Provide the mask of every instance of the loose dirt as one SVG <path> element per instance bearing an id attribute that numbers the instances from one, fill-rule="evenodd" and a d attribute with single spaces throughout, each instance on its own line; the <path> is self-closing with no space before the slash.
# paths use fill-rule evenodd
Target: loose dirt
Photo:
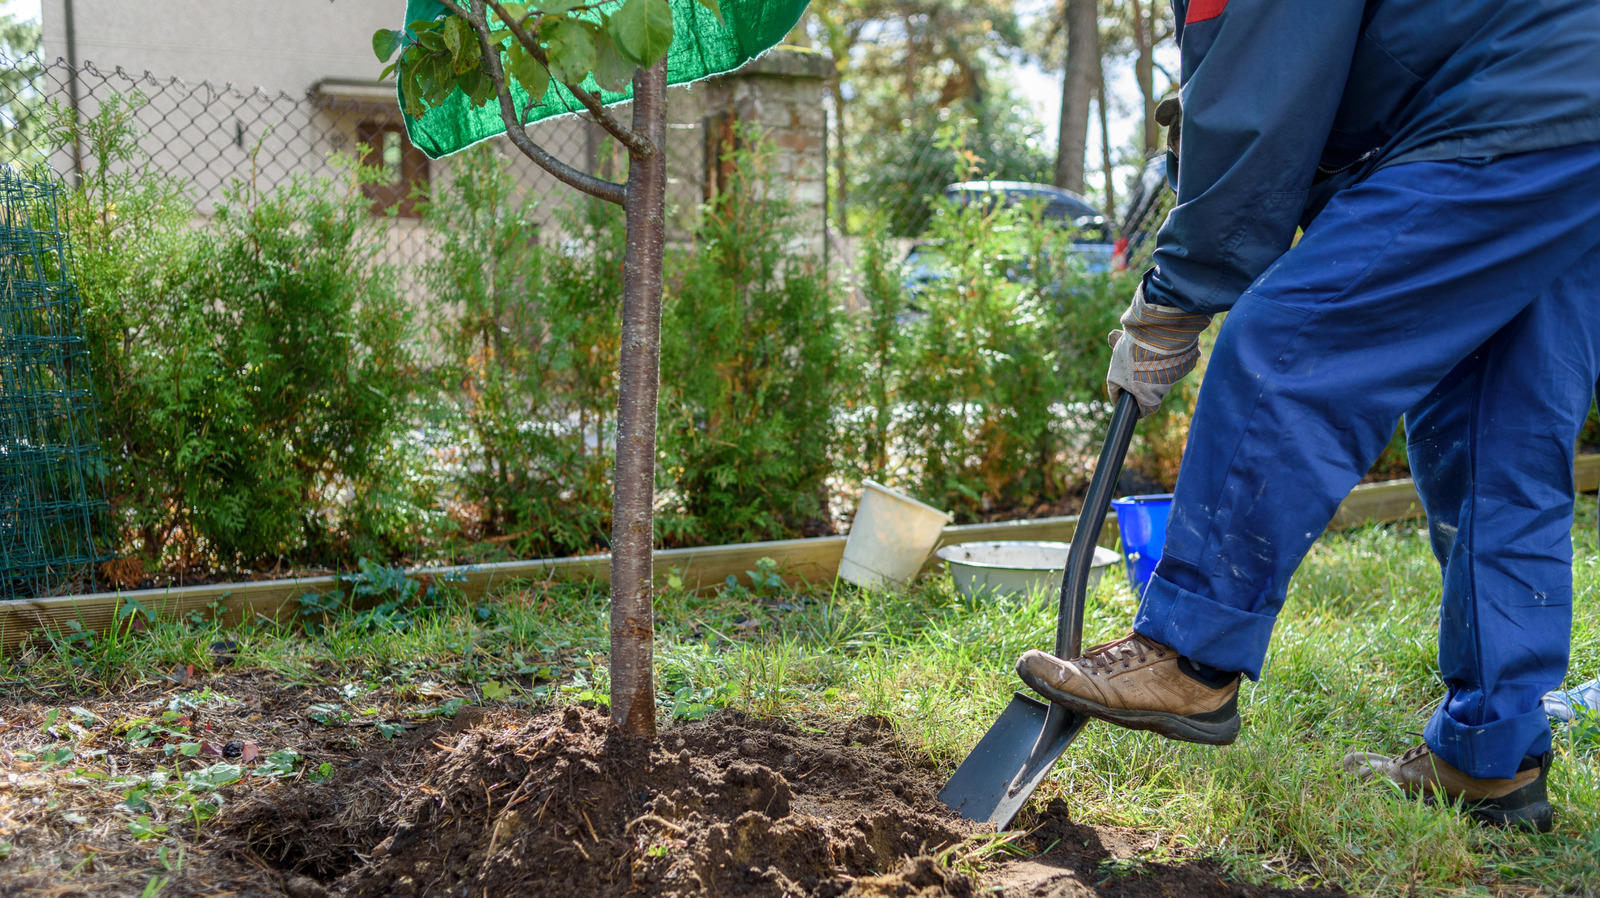
<path id="1" fill-rule="evenodd" d="M 277 871 L 291 895 L 419 896 L 858 896 L 1069 898 L 1080 896 L 1255 896 L 1301 894 L 1226 881 L 1208 861 L 1147 865 L 1131 861 L 1141 840 L 1137 834 L 1072 824 L 1059 802 L 1038 813 L 1035 831 L 1015 847 L 1034 856 L 998 862 L 975 858 L 975 830 L 936 802 L 942 772 L 897 741 L 888 720 L 758 720 L 735 712 L 669 730 L 651 747 L 608 737 L 606 719 L 593 711 L 571 708 L 518 720 L 497 713 L 452 732 L 415 735 L 383 757 L 373 755 L 319 784 L 277 784 L 232 804 L 220 822 L 238 860 Z"/>
<path id="2" fill-rule="evenodd" d="M 1065 803 L 1034 804 L 1005 846 L 950 813 L 934 797 L 949 774 L 880 717 L 758 719 L 732 711 L 668 729 L 648 747 L 611 738 L 604 715 L 577 706 L 551 710 L 472 705 L 456 687 L 428 683 L 355 695 L 335 677 L 317 684 L 260 670 L 205 674 L 186 669 L 115 692 L 41 690 L 24 680 L 0 687 L 0 896 L 156 895 L 400 898 L 407 896 L 607 896 L 873 898 L 1251 896 L 1299 894 L 1228 881 L 1214 862 L 1180 855 L 1176 863 L 1150 863 L 1157 840 L 1149 833 L 1074 823 Z"/>

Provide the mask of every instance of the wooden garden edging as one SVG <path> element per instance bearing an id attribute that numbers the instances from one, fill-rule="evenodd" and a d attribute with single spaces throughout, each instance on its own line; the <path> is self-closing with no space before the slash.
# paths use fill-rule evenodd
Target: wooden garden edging
<path id="1" fill-rule="evenodd" d="M 295 579 L 209 585 L 0 602 L 0 653 L 10 652 L 39 630 L 68 630 L 72 621 L 86 631 L 103 632 L 110 628 L 125 597 L 162 616 L 181 616 L 193 611 L 217 615 L 230 625 L 259 617 L 284 620 L 297 614 L 299 595 L 329 592 L 340 585 L 334 575 Z M 675 570 L 689 588 L 700 588 L 723 583 L 729 575 L 743 580 L 761 558 L 773 558 L 790 579 L 827 583 L 835 577 L 847 537 L 827 537 L 655 551 L 653 563 L 660 578 Z M 514 583 L 609 579 L 609 555 L 596 555 L 417 570 L 415 575 L 451 578 L 473 599 Z M 1414 484 L 1409 479 L 1357 486 L 1341 505 L 1329 529 L 1345 529 L 1368 523 L 1403 520 L 1422 516 Z M 1068 541 L 1077 527 L 1077 515 L 946 527 L 939 545 L 1003 539 Z M 1578 457 L 1574 471 L 1577 492 L 1591 492 L 1600 487 L 1600 454 Z M 1101 542 L 1111 544 L 1116 538 L 1115 516 L 1108 516 Z"/>

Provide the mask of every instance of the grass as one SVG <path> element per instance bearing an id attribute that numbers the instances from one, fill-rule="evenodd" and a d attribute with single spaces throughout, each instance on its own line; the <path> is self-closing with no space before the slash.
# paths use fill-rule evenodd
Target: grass
<path id="1" fill-rule="evenodd" d="M 1414 523 L 1324 536 L 1295 578 L 1262 680 L 1244 689 L 1242 738 L 1227 749 L 1190 746 L 1092 723 L 1038 792 L 1067 801 L 1079 822 L 1135 828 L 1147 834 L 1146 860 L 1204 855 L 1218 858 L 1239 878 L 1288 885 L 1325 885 L 1373 895 L 1592 894 L 1600 890 L 1600 729 L 1592 723 L 1559 729 L 1551 788 L 1558 811 L 1557 832 L 1542 837 L 1478 828 L 1448 809 L 1400 801 L 1381 788 L 1358 786 L 1339 773 L 1340 758 L 1354 748 L 1396 753 L 1413 744 L 1443 689 L 1434 666 L 1439 573 Z M 932 577 L 906 592 L 733 587 L 701 596 L 667 588 L 658 598 L 658 679 L 663 717 L 696 718 L 728 705 L 759 713 L 883 714 L 940 761 L 954 763 L 976 741 L 1018 686 L 1010 667 L 1022 650 L 1051 644 L 1054 612 L 1046 600 L 991 604 L 960 599 L 946 577 Z M 480 604 L 449 598 L 376 620 L 336 614 L 317 636 L 266 624 L 223 633 L 200 619 L 146 622 L 140 634 L 42 644 L 0 663 L 0 689 L 40 707 L 71 707 L 80 695 L 122 691 L 187 668 L 214 665 L 213 642 L 236 641 L 234 670 L 259 671 L 279 682 L 338 689 L 353 716 L 420 702 L 412 716 L 449 712 L 438 700 L 540 703 L 605 697 L 606 596 L 599 588 L 568 585 L 519 589 Z M 1594 512 L 1586 508 L 1575 531 L 1575 604 L 1571 684 L 1594 676 L 1600 663 L 1600 565 Z M 1136 603 L 1122 578 L 1110 576 L 1090 600 L 1085 642 L 1125 633 Z"/>

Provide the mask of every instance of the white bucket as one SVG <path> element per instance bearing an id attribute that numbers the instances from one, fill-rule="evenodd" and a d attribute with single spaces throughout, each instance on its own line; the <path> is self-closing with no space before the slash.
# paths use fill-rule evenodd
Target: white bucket
<path id="1" fill-rule="evenodd" d="M 907 583 L 915 576 L 936 544 L 945 524 L 953 520 L 951 515 L 873 481 L 865 479 L 863 492 L 850 530 L 838 573 L 841 579 L 865 587 Z"/>

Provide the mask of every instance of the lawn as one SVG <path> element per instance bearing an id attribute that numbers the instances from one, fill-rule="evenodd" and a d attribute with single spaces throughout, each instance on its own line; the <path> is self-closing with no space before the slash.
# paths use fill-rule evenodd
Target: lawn
<path id="1" fill-rule="evenodd" d="M 48 885 L 66 894 L 194 894 L 218 889 L 253 894 L 321 894 L 325 881 L 375 857 L 369 844 L 336 865 L 260 832 L 286 796 L 320 794 L 380 771 L 396 782 L 444 769 L 468 747 L 516 752 L 564 708 L 605 700 L 606 595 L 591 586 L 530 584 L 475 605 L 444 590 L 429 606 L 364 617 L 345 612 L 303 628 L 263 624 L 224 632 L 201 620 L 143 622 L 122 636 L 43 642 L 0 664 L 0 886 L 0 893 Z M 1355 784 L 1338 771 L 1343 754 L 1357 748 L 1397 753 L 1413 744 L 1441 690 L 1434 668 L 1438 572 L 1415 523 L 1325 535 L 1296 577 L 1263 679 L 1243 690 L 1244 733 L 1227 749 L 1190 746 L 1092 723 L 1037 792 L 1014 837 L 982 837 L 933 821 L 906 854 L 928 853 L 1006 895 L 1023 871 L 1061 852 L 1065 820 L 1104 849 L 1081 879 L 1094 894 L 1146 894 L 1199 869 L 1224 883 L 1340 889 L 1371 895 L 1600 893 L 1600 732 L 1596 720 L 1558 729 L 1551 784 L 1558 828 L 1548 837 L 1483 830 L 1449 810 L 1396 800 L 1386 789 Z M 695 749 L 735 732 L 747 757 L 782 744 L 789 762 L 841 731 L 847 735 L 815 757 L 874 750 L 886 801 L 922 809 L 926 784 L 943 780 L 1019 686 L 1010 668 L 1021 651 L 1051 643 L 1053 610 L 1047 602 L 979 603 L 957 598 L 947 577 L 936 575 L 901 593 L 785 588 L 772 579 L 697 595 L 668 587 L 658 598 L 658 670 L 665 743 Z M 1600 666 L 1600 561 L 1591 499 L 1574 531 L 1576 596 L 1571 684 L 1593 677 Z M 1125 582 L 1109 575 L 1090 601 L 1085 642 L 1122 634 L 1136 604 Z M 341 814 L 390 824 L 396 803 L 363 805 L 347 790 Z M 565 719 L 575 733 L 600 719 L 585 711 Z M 639 849 L 667 865 L 668 841 Z M 939 833 L 955 833 L 956 847 L 925 843 Z"/>

